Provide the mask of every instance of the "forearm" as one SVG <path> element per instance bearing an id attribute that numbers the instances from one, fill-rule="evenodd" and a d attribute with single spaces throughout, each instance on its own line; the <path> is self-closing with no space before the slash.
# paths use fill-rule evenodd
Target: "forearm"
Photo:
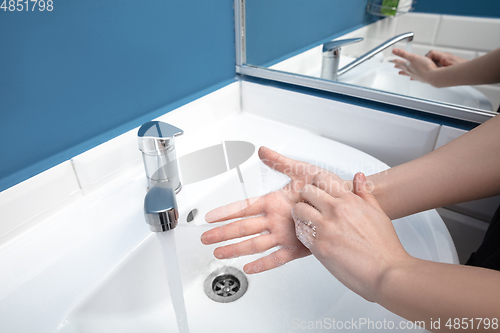
<path id="1" fill-rule="evenodd" d="M 500 117 L 496 116 L 478 127 L 446 145 L 424 156 L 381 173 L 373 175 L 367 178 L 373 183 L 373 192 L 385 213 L 392 219 L 398 218 L 430 209 L 487 197 L 500 193 L 500 121 Z"/>
<path id="2" fill-rule="evenodd" d="M 431 327 L 430 322 L 440 321 L 441 332 L 450 329 L 445 325 L 451 317 L 452 324 L 456 318 L 474 319 L 477 326 L 479 318 L 488 319 L 491 324 L 492 319 L 500 320 L 500 272 L 488 269 L 466 266 L 439 263 L 412 258 L 402 264 L 393 268 L 387 272 L 382 279 L 378 290 L 376 302 L 393 312 L 411 321 L 425 321 L 425 329 L 432 331 L 440 331 Z M 477 331 L 485 330 L 486 326 L 480 326 Z M 457 325 L 450 330 L 457 331 Z M 460 328 L 465 328 L 465 324 L 461 323 Z"/>
<path id="3" fill-rule="evenodd" d="M 436 87 L 443 87 L 463 85 L 468 85 L 491 84 L 500 82 L 500 48 L 499 48 L 473 60 L 453 65 L 454 66 L 441 67 L 429 72 L 426 81 Z"/>

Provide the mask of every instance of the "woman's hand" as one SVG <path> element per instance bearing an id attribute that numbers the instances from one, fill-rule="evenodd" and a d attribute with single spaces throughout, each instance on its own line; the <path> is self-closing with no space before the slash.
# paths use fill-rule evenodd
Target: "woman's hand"
<path id="1" fill-rule="evenodd" d="M 412 80 L 416 80 L 427 83 L 433 85 L 433 80 L 432 76 L 435 70 L 439 68 L 438 66 L 431 58 L 418 55 L 399 49 L 394 49 L 393 53 L 398 56 L 406 60 L 397 59 L 393 60 L 396 68 L 401 69 L 400 73 L 398 74 L 403 75 L 410 76 Z"/>
<path id="2" fill-rule="evenodd" d="M 316 174 L 321 171 L 328 172 L 321 168 L 308 163 L 293 160 L 285 157 L 265 147 L 260 147 L 259 156 L 264 163 L 271 168 L 285 174 L 291 178 L 291 182 L 282 189 L 261 197 L 233 203 L 216 209 L 208 213 L 205 218 L 208 223 L 225 221 L 237 218 L 245 218 L 210 230 L 201 235 L 202 244 L 212 244 L 224 241 L 252 235 L 260 235 L 244 241 L 214 249 L 214 256 L 219 259 L 226 259 L 264 252 L 274 247 L 279 247 L 278 250 L 267 256 L 245 265 L 243 270 L 247 273 L 257 273 L 272 269 L 295 259 L 307 256 L 311 252 L 296 238 L 295 227 L 291 214 L 292 208 L 299 200 L 299 191 L 305 184 L 310 184 Z M 349 187 L 349 182 L 344 186 Z"/>
<path id="3" fill-rule="evenodd" d="M 292 212 L 296 227 L 297 237 L 330 272 L 340 281 L 349 288 L 369 301 L 376 301 L 380 284 L 385 276 L 391 269 L 412 259 L 402 247 L 391 221 L 382 210 L 367 184 L 365 176 L 361 173 L 355 174 L 352 191 L 346 191 L 342 179 L 333 174 L 319 173 L 314 178 L 311 185 L 307 185 L 300 190 L 300 202 L 295 205 Z"/>
<path id="4" fill-rule="evenodd" d="M 439 67 L 445 67 L 462 63 L 469 61 L 453 54 L 447 52 L 443 52 L 432 50 L 430 50 L 425 56 L 430 59 Z"/>

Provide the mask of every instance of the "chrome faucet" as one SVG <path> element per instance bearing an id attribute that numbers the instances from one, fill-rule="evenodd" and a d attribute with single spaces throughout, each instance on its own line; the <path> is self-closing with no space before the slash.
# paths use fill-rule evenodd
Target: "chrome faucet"
<path id="1" fill-rule="evenodd" d="M 403 40 L 412 41 L 414 36 L 414 32 L 408 32 L 394 37 L 390 39 L 364 54 L 339 70 L 339 65 L 341 46 L 342 46 L 362 41 L 364 38 L 356 38 L 332 41 L 324 44 L 323 47 L 323 56 L 322 63 L 321 78 L 332 80 L 337 80 L 339 76 L 347 72 L 362 63 L 372 58 L 372 57 L 398 42 Z"/>
<path id="2" fill-rule="evenodd" d="M 148 185 L 148 192 L 145 197 L 144 204 L 144 212 L 147 224 L 149 224 L 151 232 L 161 232 L 173 229 L 177 226 L 179 214 L 176 199 L 176 194 L 180 191 L 182 187 L 179 176 L 175 147 L 174 137 L 181 135 L 183 131 L 176 127 L 166 123 L 157 121 L 153 121 L 143 124 L 139 129 L 138 134 L 139 148 L 142 152 Z"/>

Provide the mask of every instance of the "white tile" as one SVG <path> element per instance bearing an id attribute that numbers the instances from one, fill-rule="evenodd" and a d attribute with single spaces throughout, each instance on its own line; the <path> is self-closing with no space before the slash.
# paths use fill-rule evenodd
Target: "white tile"
<path id="1" fill-rule="evenodd" d="M 386 40 L 395 36 L 396 32 L 396 28 L 400 17 L 388 17 L 377 21 L 371 24 L 366 26 L 365 34 L 363 37 L 369 38 L 373 38 Z"/>
<path id="2" fill-rule="evenodd" d="M 397 27 L 395 33 L 396 35 L 408 32 L 415 32 L 414 41 L 416 43 L 433 44 L 438 27 L 440 18 L 440 15 L 431 14 L 415 13 L 407 13 L 398 17 Z"/>
<path id="3" fill-rule="evenodd" d="M 481 18 L 460 16 L 453 16 L 443 15 L 441 21 L 436 38 L 435 45 L 483 51 L 490 51 L 500 47 L 500 19 Z"/>
<path id="4" fill-rule="evenodd" d="M 414 159 L 432 151 L 437 137 L 440 125 L 387 113 L 353 105 L 271 87 L 262 86 L 247 82 L 242 82 L 243 111 L 256 114 L 302 128 L 359 149 L 377 158 L 391 166 L 397 165 Z"/>
<path id="5" fill-rule="evenodd" d="M 436 141 L 434 149 L 437 149 L 459 137 L 468 132 L 465 130 L 459 129 L 443 125 L 440 129 L 438 137 Z"/>
<path id="6" fill-rule="evenodd" d="M 23 231 L 29 226 L 33 226 L 40 220 L 40 216 L 56 208 L 73 201 L 82 196 L 81 191 L 70 161 L 66 161 L 52 168 L 18 184 L 0 193 L 0 216 L 2 216 L 2 221 L 0 224 L 0 245 L 12 238 L 13 234 L 18 234 Z"/>

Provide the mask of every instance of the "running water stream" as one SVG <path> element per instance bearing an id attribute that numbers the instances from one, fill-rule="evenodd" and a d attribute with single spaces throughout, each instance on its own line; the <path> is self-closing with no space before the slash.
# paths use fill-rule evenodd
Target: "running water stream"
<path id="1" fill-rule="evenodd" d="M 180 333 L 189 333 L 189 330 L 187 316 L 183 292 L 183 288 L 180 274 L 175 241 L 175 230 L 171 230 L 166 232 L 157 232 L 156 234 L 161 246 L 164 260 L 164 263 L 167 275 L 167 280 L 170 292 L 172 302 L 176 317 L 178 328 Z"/>

